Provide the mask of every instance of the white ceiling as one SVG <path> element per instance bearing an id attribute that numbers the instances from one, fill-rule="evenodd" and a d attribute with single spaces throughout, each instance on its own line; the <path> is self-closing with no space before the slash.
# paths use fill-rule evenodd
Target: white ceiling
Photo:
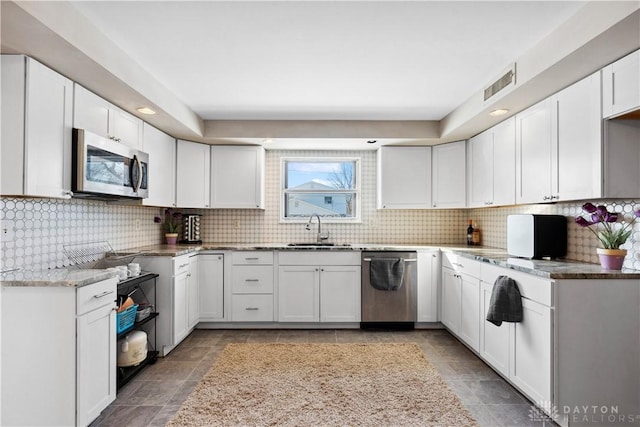
<path id="1" fill-rule="evenodd" d="M 440 120 L 494 80 L 519 56 L 550 33 L 582 7 L 585 2 L 569 1 L 387 1 L 279 1 L 202 1 L 198 2 L 168 1 L 87 1 L 72 3 L 99 29 L 204 120 Z"/>

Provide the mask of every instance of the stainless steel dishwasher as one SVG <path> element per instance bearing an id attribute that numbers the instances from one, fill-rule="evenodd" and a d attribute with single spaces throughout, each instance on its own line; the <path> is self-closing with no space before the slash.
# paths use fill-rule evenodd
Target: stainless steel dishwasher
<path id="1" fill-rule="evenodd" d="M 397 252 L 362 252 L 361 277 L 361 327 L 392 327 L 413 328 L 417 319 L 417 252 Z M 394 290 L 389 289 L 381 290 L 379 284 L 373 285 L 371 279 L 371 265 L 376 259 L 387 260 L 400 260 L 404 264 L 402 282 L 401 286 Z"/>

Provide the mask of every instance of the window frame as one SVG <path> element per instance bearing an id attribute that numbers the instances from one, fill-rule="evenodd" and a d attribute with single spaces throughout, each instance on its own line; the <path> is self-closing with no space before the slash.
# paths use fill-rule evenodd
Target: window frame
<path id="1" fill-rule="evenodd" d="M 309 217 L 302 217 L 290 218 L 285 216 L 286 195 L 290 193 L 295 193 L 299 194 L 307 192 L 308 193 L 332 195 L 343 193 L 354 193 L 355 203 L 355 209 L 354 216 L 349 218 L 345 217 L 336 217 L 320 216 L 323 223 L 361 223 L 361 206 L 362 202 L 361 185 L 361 158 L 349 156 L 338 156 L 334 157 L 281 157 L 280 162 L 280 223 L 308 223 Z M 327 163 L 354 162 L 355 187 L 350 190 L 344 190 L 334 189 L 323 191 L 312 190 L 302 191 L 291 191 L 285 188 L 286 178 L 286 166 L 287 162 Z"/>

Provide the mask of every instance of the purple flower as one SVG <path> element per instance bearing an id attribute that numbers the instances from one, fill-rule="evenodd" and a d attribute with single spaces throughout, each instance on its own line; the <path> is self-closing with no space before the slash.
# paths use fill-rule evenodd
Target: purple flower
<path id="1" fill-rule="evenodd" d="M 582 207 L 585 212 L 590 213 L 595 213 L 597 209 L 592 203 L 588 202 L 587 202 Z"/>
<path id="2" fill-rule="evenodd" d="M 640 209 L 636 211 L 635 214 L 636 217 L 640 218 Z"/>
<path id="3" fill-rule="evenodd" d="M 581 226 L 583 227 L 587 227 L 592 225 L 595 224 L 580 216 L 578 217 L 576 217 L 576 223 Z"/>

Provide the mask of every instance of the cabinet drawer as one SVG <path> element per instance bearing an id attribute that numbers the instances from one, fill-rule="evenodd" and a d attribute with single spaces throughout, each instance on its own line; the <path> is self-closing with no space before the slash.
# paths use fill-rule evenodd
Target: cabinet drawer
<path id="1" fill-rule="evenodd" d="M 268 264 L 273 264 L 273 252 L 269 251 L 234 251 L 232 255 L 232 261 L 234 265 L 241 265 L 252 264 L 250 265 L 261 264 L 265 265 Z"/>
<path id="2" fill-rule="evenodd" d="M 83 314 L 104 306 L 110 305 L 115 306 L 115 302 L 117 299 L 117 279 L 114 278 L 77 288 L 76 295 L 76 314 L 79 315 Z"/>
<path id="3" fill-rule="evenodd" d="M 176 276 L 189 271 L 190 267 L 191 257 L 197 255 L 186 255 L 178 257 L 173 258 L 173 275 Z"/>
<path id="4" fill-rule="evenodd" d="M 273 293 L 273 266 L 234 266 L 232 274 L 232 293 L 237 294 L 269 294 Z"/>
<path id="5" fill-rule="evenodd" d="M 346 265 L 357 266 L 361 265 L 361 255 L 360 251 L 338 251 L 334 252 L 328 251 L 306 250 L 296 250 L 294 251 L 285 251 L 279 252 L 279 265 L 322 265 L 329 266 Z"/>
<path id="6" fill-rule="evenodd" d="M 546 306 L 553 306 L 553 302 L 552 281 L 529 274 L 510 269 L 495 266 L 488 264 L 482 264 L 481 277 L 482 282 L 493 284 L 497 278 L 501 275 L 509 276 L 517 282 L 518 288 L 522 297 L 537 302 Z"/>
<path id="7" fill-rule="evenodd" d="M 273 321 L 273 295 L 269 294 L 261 295 L 248 294 L 246 295 L 232 295 L 232 321 Z"/>
<path id="8" fill-rule="evenodd" d="M 442 266 L 449 268 L 459 273 L 463 273 L 476 278 L 480 278 L 480 269 L 482 262 L 469 259 L 453 253 L 447 252 L 443 252 L 442 261 Z"/>

